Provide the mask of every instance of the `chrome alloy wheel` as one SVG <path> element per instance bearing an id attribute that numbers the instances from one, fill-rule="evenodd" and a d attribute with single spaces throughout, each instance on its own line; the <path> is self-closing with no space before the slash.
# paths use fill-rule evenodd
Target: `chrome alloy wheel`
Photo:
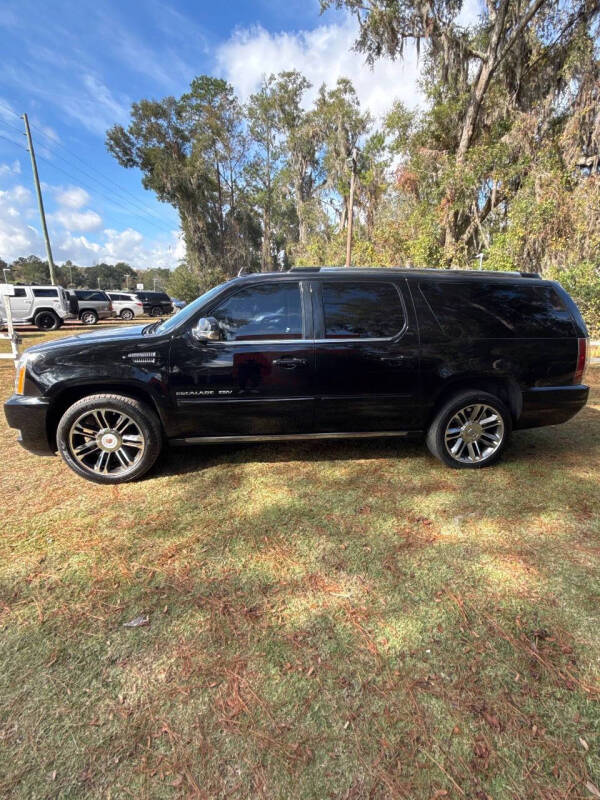
<path id="1" fill-rule="evenodd" d="M 104 475 L 122 475 L 132 470 L 142 458 L 146 444 L 142 431 L 136 422 L 126 414 L 110 408 L 99 408 L 80 414 L 69 429 L 69 444 L 72 455 L 86 471 Z"/>
<path id="2" fill-rule="evenodd" d="M 504 438 L 504 424 L 501 414 L 490 405 L 482 404 L 474 404 L 465 407 L 456 412 L 450 419 L 445 429 L 444 440 L 447 451 L 452 458 L 462 463 L 476 463 L 485 461 L 493 455 L 501 445 Z"/>

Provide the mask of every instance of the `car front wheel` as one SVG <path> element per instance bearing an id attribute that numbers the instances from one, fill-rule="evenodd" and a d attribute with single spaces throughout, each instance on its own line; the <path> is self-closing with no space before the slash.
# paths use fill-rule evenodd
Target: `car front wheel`
<path id="1" fill-rule="evenodd" d="M 455 396 L 440 408 L 430 426 L 427 436 L 427 445 L 432 454 L 448 466 L 457 469 L 476 469 L 489 466 L 498 461 L 506 445 L 512 429 L 511 413 L 501 399 L 492 394 L 481 391 L 466 391 Z"/>
<path id="2" fill-rule="evenodd" d="M 96 394 L 82 398 L 67 409 L 60 420 L 57 430 L 57 443 L 60 454 L 69 467 L 81 476 L 93 482 L 105 484 L 118 484 L 138 479 L 152 467 L 161 451 L 162 443 L 162 434 L 159 420 L 151 408 L 142 402 L 123 395 L 111 394 Z"/>

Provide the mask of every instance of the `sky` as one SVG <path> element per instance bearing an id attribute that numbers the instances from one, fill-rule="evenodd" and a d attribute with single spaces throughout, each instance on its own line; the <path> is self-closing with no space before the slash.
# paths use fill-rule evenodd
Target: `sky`
<path id="1" fill-rule="evenodd" d="M 27 112 L 32 130 L 54 258 L 58 263 L 70 259 L 81 266 L 124 260 L 136 267 L 175 267 L 185 253 L 175 210 L 142 188 L 140 171 L 123 169 L 105 149 L 105 132 L 116 123 L 127 125 L 132 101 L 183 94 L 194 76 L 205 73 L 228 79 L 244 102 L 258 87 L 264 75 L 296 67 L 312 81 L 314 94 L 323 81 L 332 86 L 340 75 L 352 79 L 363 107 L 379 118 L 397 97 L 411 107 L 419 106 L 418 65 L 414 51 L 408 51 L 402 62 L 380 61 L 372 70 L 352 48 L 357 32 L 356 21 L 338 10 L 320 14 L 318 0 L 175 0 L 93 0 L 3 0 L 0 10 L 0 258 L 8 262 L 21 255 L 34 254 L 46 258 L 21 115 Z M 465 14 L 471 13 L 477 0 L 468 0 Z"/>

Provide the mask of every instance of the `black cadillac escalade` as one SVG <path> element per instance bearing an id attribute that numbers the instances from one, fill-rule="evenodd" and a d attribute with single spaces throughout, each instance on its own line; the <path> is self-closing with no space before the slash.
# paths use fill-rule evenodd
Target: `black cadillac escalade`
<path id="1" fill-rule="evenodd" d="M 452 468 L 480 468 L 498 461 L 512 430 L 565 422 L 585 406 L 589 390 L 583 383 L 588 347 L 586 327 L 574 302 L 558 283 L 518 273 L 316 267 L 294 269 L 286 273 L 247 275 L 217 286 L 166 321 L 69 337 L 28 348 L 17 365 L 16 390 L 4 406 L 9 426 L 19 429 L 22 446 L 39 455 L 59 452 L 70 467 L 83 477 L 105 484 L 137 479 L 152 466 L 165 442 L 180 444 L 350 437 L 400 437 L 424 433 L 431 453 Z"/>

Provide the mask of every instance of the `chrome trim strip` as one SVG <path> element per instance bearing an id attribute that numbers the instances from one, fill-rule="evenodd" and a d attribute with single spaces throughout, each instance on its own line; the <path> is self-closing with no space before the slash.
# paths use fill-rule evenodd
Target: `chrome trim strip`
<path id="1" fill-rule="evenodd" d="M 275 344 L 280 345 L 291 344 L 295 345 L 302 344 L 306 345 L 323 343 L 328 344 L 361 343 L 362 342 L 390 342 L 396 339 L 399 334 L 395 334 L 393 337 L 385 338 L 349 338 L 311 339 L 294 339 L 252 340 L 238 340 L 224 341 L 216 340 L 206 341 L 211 345 L 250 345 Z"/>
<path id="2" fill-rule="evenodd" d="M 358 438 L 369 438 L 402 437 L 408 436 L 408 431 L 364 431 L 360 432 L 332 432 L 285 434 L 259 435 L 200 436 L 169 439 L 170 444 L 175 445 L 223 443 L 238 443 L 280 441 L 333 439 Z"/>
<path id="3" fill-rule="evenodd" d="M 315 395 L 304 396 L 282 397 L 262 397 L 258 396 L 234 397 L 214 395 L 200 395 L 188 394 L 184 393 L 176 393 L 176 397 L 179 403 L 183 404 L 198 403 L 207 403 L 212 402 L 220 404 L 228 403 L 232 404 L 237 403 L 241 404 L 246 403 L 258 403 L 262 404 L 269 403 L 300 402 L 311 402 L 315 399 Z"/>

